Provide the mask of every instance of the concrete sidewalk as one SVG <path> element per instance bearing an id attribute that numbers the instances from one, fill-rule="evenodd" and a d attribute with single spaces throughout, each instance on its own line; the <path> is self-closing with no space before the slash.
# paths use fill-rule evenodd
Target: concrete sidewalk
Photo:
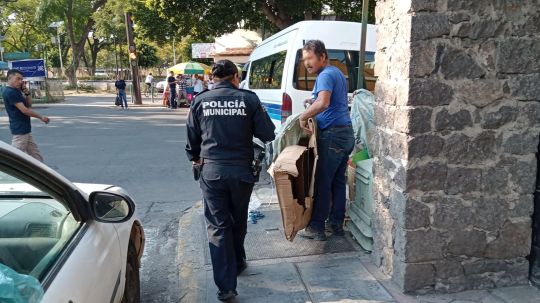
<path id="1" fill-rule="evenodd" d="M 297 237 L 292 244 L 283 237 L 281 218 L 279 208 L 271 189 L 260 187 L 255 190 L 253 198 L 266 202 L 257 209 L 266 216 L 254 224 L 248 222 L 248 232 L 245 245 L 249 268 L 238 277 L 238 296 L 234 302 L 299 302 L 396 302 L 453 303 L 474 302 L 515 303 L 540 302 L 540 291 L 533 287 L 527 286 L 504 288 L 482 291 L 470 291 L 461 293 L 444 295 L 411 296 L 402 294 L 396 286 L 371 263 L 370 255 L 362 250 L 349 235 L 343 238 L 329 237 L 329 241 L 325 242 L 312 241 Z M 186 211 L 179 223 L 178 259 L 182 302 L 219 302 L 216 298 L 217 289 L 214 285 L 205 232 L 202 202 Z"/>

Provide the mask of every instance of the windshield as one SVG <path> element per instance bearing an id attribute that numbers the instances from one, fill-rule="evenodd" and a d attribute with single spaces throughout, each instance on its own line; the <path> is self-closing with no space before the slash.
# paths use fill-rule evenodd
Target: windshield
<path id="1" fill-rule="evenodd" d="M 31 185 L 3 172 L 0 172 L 0 197 L 11 196 L 29 196 L 33 197 L 37 196 L 42 197 L 49 197 L 49 195 L 43 192 Z"/>

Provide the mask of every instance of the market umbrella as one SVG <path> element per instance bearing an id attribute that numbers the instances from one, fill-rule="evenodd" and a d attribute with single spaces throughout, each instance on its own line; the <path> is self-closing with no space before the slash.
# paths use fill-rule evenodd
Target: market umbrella
<path id="1" fill-rule="evenodd" d="M 206 73 L 210 71 L 210 67 L 204 64 L 197 62 L 192 61 L 188 62 L 183 62 L 173 66 L 169 68 L 168 69 L 169 72 L 172 71 L 176 74 L 202 74 Z"/>

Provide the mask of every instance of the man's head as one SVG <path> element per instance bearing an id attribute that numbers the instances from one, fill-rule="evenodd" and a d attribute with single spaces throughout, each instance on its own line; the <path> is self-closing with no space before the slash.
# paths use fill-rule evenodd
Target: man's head
<path id="1" fill-rule="evenodd" d="M 220 60 L 212 65 L 212 75 L 215 82 L 229 81 L 238 88 L 240 81 L 240 79 L 238 74 L 238 70 L 236 66 L 232 61 L 228 60 Z"/>
<path id="2" fill-rule="evenodd" d="M 22 88 L 23 80 L 23 76 L 22 72 L 16 69 L 9 69 L 7 73 L 7 84 L 11 87 L 15 88 L 20 89 Z"/>
<path id="3" fill-rule="evenodd" d="M 174 72 L 172 71 L 169 72 L 170 76 L 174 76 Z"/>
<path id="4" fill-rule="evenodd" d="M 123 80 L 121 75 L 119 73 L 116 77 L 117 80 Z"/>
<path id="5" fill-rule="evenodd" d="M 305 44 L 302 50 L 302 59 L 306 68 L 309 73 L 319 73 L 323 67 L 325 67 L 328 63 L 328 54 L 325 46 L 323 42 L 319 40 L 308 40 Z"/>
<path id="6" fill-rule="evenodd" d="M 152 76 L 152 73 L 150 71 L 149 76 Z"/>

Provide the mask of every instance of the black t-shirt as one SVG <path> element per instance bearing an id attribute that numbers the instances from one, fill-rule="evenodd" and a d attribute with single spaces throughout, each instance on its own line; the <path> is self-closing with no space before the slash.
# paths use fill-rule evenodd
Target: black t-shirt
<path id="1" fill-rule="evenodd" d="M 115 86 L 117 89 L 124 90 L 125 90 L 126 86 L 126 82 L 123 80 L 118 80 L 115 82 Z"/>
<path id="2" fill-rule="evenodd" d="M 176 88 L 176 78 L 172 76 L 169 76 L 167 79 L 167 81 L 171 90 L 177 89 Z"/>
<path id="3" fill-rule="evenodd" d="M 28 108 L 28 104 L 26 100 L 21 91 L 14 88 L 8 86 L 4 88 L 3 95 L 4 102 L 6 111 L 8 115 L 9 119 L 11 133 L 14 135 L 22 135 L 27 134 L 31 132 L 31 124 L 30 117 L 24 114 L 16 107 L 16 103 L 22 103 Z"/>

